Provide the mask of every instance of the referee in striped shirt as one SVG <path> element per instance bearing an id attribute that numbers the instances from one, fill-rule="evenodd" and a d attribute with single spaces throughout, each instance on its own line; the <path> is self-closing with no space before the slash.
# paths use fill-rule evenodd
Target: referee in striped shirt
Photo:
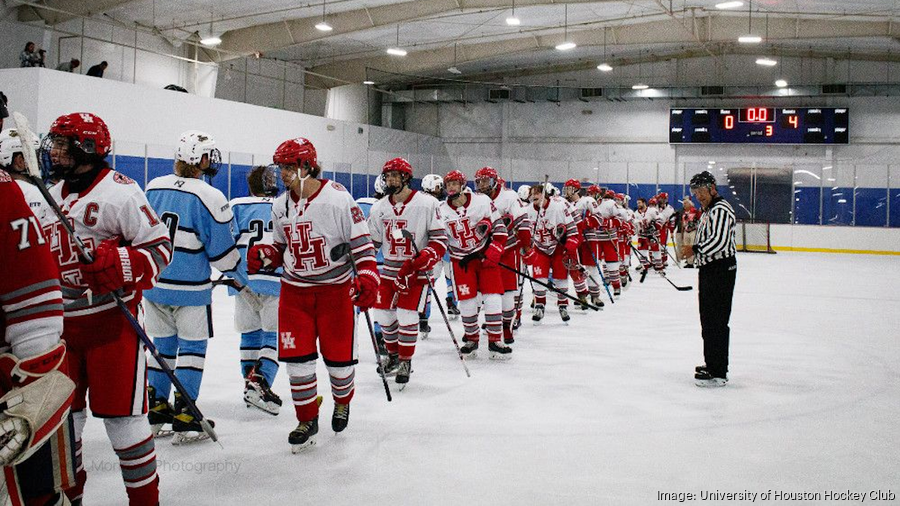
<path id="1" fill-rule="evenodd" d="M 716 190 L 715 176 L 706 170 L 691 177 L 690 184 L 692 193 L 700 202 L 703 210 L 694 245 L 681 247 L 684 258 L 695 257 L 695 264 L 699 266 L 699 305 L 704 351 L 705 364 L 695 369 L 696 385 L 702 387 L 721 387 L 727 385 L 728 357 L 730 330 L 728 325 L 730 316 L 737 269 L 735 255 L 735 215 L 732 207 Z"/>

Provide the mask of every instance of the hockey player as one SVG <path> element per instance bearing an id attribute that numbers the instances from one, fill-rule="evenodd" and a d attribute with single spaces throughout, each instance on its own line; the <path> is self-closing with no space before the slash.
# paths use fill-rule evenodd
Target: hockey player
<path id="1" fill-rule="evenodd" d="M 446 233 L 436 214 L 439 202 L 430 196 L 411 189 L 409 185 L 413 176 L 413 168 L 404 158 L 394 158 L 384 164 L 382 171 L 387 196 L 374 204 L 368 219 L 369 230 L 375 247 L 381 250 L 385 260 L 375 307 L 375 317 L 381 326 L 389 359 L 381 366 L 386 373 L 396 372 L 396 382 L 402 384 L 410 381 L 411 361 L 416 345 L 419 314 L 424 308 L 428 281 L 432 270 L 446 250 Z M 400 230 L 407 230 L 412 233 L 416 248 L 402 235 L 398 235 Z"/>
<path id="2" fill-rule="evenodd" d="M 36 186 L 26 177 L 28 172 L 23 153 L 22 140 L 18 135 L 15 129 L 8 129 L 0 133 L 0 168 L 4 169 L 18 184 L 27 202 L 33 213 L 38 219 L 42 227 L 46 227 L 58 219 Z M 36 143 L 30 147 L 36 151 L 39 147 Z"/>
<path id="3" fill-rule="evenodd" d="M 581 239 L 579 249 L 579 257 L 572 261 L 584 266 L 584 273 L 577 270 L 570 271 L 579 299 L 586 301 L 588 291 L 593 305 L 602 307 L 604 304 L 600 299 L 601 284 L 597 262 L 601 257 L 599 253 L 599 229 L 601 222 L 598 203 L 594 198 L 581 196 L 582 185 L 577 179 L 570 179 L 563 186 L 563 197 L 572 205 L 570 209 Z M 581 308 L 586 310 L 587 306 Z"/>
<path id="4" fill-rule="evenodd" d="M 357 362 L 354 305 L 366 309 L 375 305 L 379 281 L 374 250 L 364 215 L 345 188 L 340 184 L 319 178 L 321 171 L 313 144 L 303 137 L 284 141 L 274 152 L 273 160 L 281 169 L 281 177 L 287 190 L 272 203 L 273 244 L 256 244 L 248 250 L 247 261 L 249 274 L 284 267 L 279 305 L 279 360 L 286 363 L 298 425 L 288 436 L 293 451 L 297 452 L 314 443 L 313 437 L 318 431 L 317 381 L 316 376 L 317 344 L 329 373 L 334 404 L 332 430 L 342 432 L 348 425 L 351 400 L 354 394 L 354 367 Z M 351 255 L 331 257 L 335 247 L 348 247 Z M 351 261 L 355 263 L 358 275 L 354 280 Z"/>
<path id="5" fill-rule="evenodd" d="M 579 243 L 576 224 L 563 199 L 549 197 L 550 185 L 538 185 L 532 187 L 531 195 L 533 215 L 532 234 L 535 255 L 530 260 L 535 278 L 546 284 L 552 273 L 553 284 L 560 292 L 568 291 L 568 271 L 565 265 L 565 258 L 577 258 Z M 546 291 L 543 287 L 535 286 L 535 306 L 532 318 L 536 325 L 543 319 L 546 302 Z M 557 302 L 561 319 L 565 322 L 569 321 L 568 300 L 562 294 L 558 294 Z"/>
<path id="6" fill-rule="evenodd" d="M 453 283 L 452 270 L 450 262 L 449 251 L 445 251 L 443 257 L 435 266 L 432 272 L 432 279 L 436 282 L 443 272 L 447 287 L 446 306 L 446 310 L 451 319 L 456 319 L 460 315 L 453 289 Z M 439 201 L 445 200 L 446 195 L 444 189 L 443 178 L 437 174 L 428 174 L 422 178 L 422 190 L 432 196 Z M 430 301 L 426 310 L 430 317 Z"/>
<path id="7" fill-rule="evenodd" d="M 509 266 L 518 267 L 520 260 L 520 247 L 531 248 L 531 241 L 530 222 L 524 208 L 518 198 L 517 193 L 503 187 L 503 181 L 493 167 L 483 167 L 475 173 L 476 191 L 490 197 L 501 216 L 507 231 L 508 235 L 500 261 L 504 264 Z M 512 326 L 516 311 L 518 291 L 519 287 L 517 273 L 504 269 L 500 273 L 503 287 L 502 308 L 503 340 L 505 344 L 512 344 L 514 339 Z"/>
<path id="8" fill-rule="evenodd" d="M 75 385 L 67 376 L 66 346 L 60 339 L 63 328 L 63 303 L 57 268 L 51 248 L 21 191 L 7 172 L 0 170 L 0 225 L 4 231 L 0 236 L 0 264 L 7 267 L 0 279 L 0 394 L 2 424 L 0 428 L 0 466 L 4 466 L 5 488 L 13 505 L 35 505 L 62 504 L 61 490 L 72 485 L 75 454 L 68 437 L 71 426 L 67 422 L 72 404 Z M 2 502 L 8 505 L 5 492 Z"/>
<path id="9" fill-rule="evenodd" d="M 59 264 L 65 315 L 63 338 L 67 344 L 70 375 L 76 384 L 73 412 L 75 423 L 76 456 L 81 454 L 81 437 L 86 420 L 88 401 L 93 415 L 103 419 L 107 434 L 118 457 L 130 504 L 155 505 L 159 502 L 154 441 L 147 418 L 146 365 L 143 347 L 131 326 L 118 307 L 112 292 L 116 292 L 134 314 L 142 291 L 151 288 L 172 258 L 172 244 L 165 225 L 160 221 L 136 182 L 110 169 L 105 161 L 112 145 L 109 131 L 103 120 L 91 113 L 73 113 L 56 118 L 41 146 L 41 155 L 48 178 L 61 180 L 49 190 L 55 201 L 71 219 L 76 233 L 93 254 L 94 262 L 86 265 L 79 257 L 75 241 L 58 221 L 53 224 L 48 237 Z M 84 467 L 78 458 L 76 485 L 65 492 L 71 501 L 80 502 L 86 479 Z"/>
<path id="10" fill-rule="evenodd" d="M 445 176 L 444 183 L 448 196 L 438 209 L 438 216 L 443 221 L 448 237 L 448 246 L 453 269 L 454 285 L 462 317 L 464 329 L 463 345 L 461 351 L 465 356 L 474 357 L 479 345 L 480 332 L 478 326 L 479 294 L 483 305 L 488 340 L 489 358 L 503 360 L 511 358 L 511 349 L 502 342 L 502 301 L 503 285 L 498 265 L 504 252 L 508 234 L 500 214 L 493 202 L 487 196 L 466 191 L 466 176 L 459 171 L 453 170 Z"/>
<path id="11" fill-rule="evenodd" d="M 248 283 L 231 229 L 233 214 L 225 196 L 201 178 L 215 176 L 219 168 L 220 154 L 209 134 L 191 130 L 180 135 L 175 155 L 174 173 L 156 178 L 147 184 L 147 199 L 166 226 L 175 249 L 174 257 L 155 288 L 145 293 L 145 327 L 160 353 L 167 361 L 193 401 L 197 400 L 201 385 L 208 342 L 213 336 L 211 301 L 211 266 L 235 280 L 241 288 Z M 165 425 L 170 424 L 175 436 L 172 444 L 182 444 L 207 439 L 199 424 L 188 410 L 186 401 L 176 392 L 173 409 L 168 403 L 171 387 L 169 378 L 155 361 L 151 359 L 149 379 L 151 421 L 157 434 Z"/>
<path id="12" fill-rule="evenodd" d="M 606 190 L 599 205 L 599 214 L 602 219 L 602 224 L 600 228 L 600 254 L 605 265 L 607 282 L 612 286 L 614 296 L 621 296 L 620 263 L 620 259 L 618 243 L 619 230 L 622 226 L 624 214 L 615 202 L 615 193 L 611 190 Z"/>
<path id="13" fill-rule="evenodd" d="M 634 223 L 635 219 L 635 212 L 626 205 L 627 200 L 627 196 L 621 193 L 617 193 L 615 198 L 616 204 L 619 207 L 622 218 L 622 223 L 618 231 L 618 244 L 619 255 L 621 259 L 619 270 L 619 275 L 621 283 L 623 287 L 627 286 L 629 281 L 629 275 L 628 271 L 631 265 L 631 250 L 635 227 Z"/>
<path id="14" fill-rule="evenodd" d="M 597 185 L 590 185 L 587 190 L 587 195 L 599 203 L 602 198 L 603 190 Z"/>
<path id="15" fill-rule="evenodd" d="M 668 252 L 667 243 L 670 235 L 674 230 L 673 216 L 675 215 L 675 211 L 673 207 L 668 204 L 668 193 L 662 192 L 656 196 L 657 202 L 657 206 L 659 210 L 660 230 L 660 248 L 663 270 L 668 264 Z"/>
<path id="16" fill-rule="evenodd" d="M 636 218 L 638 225 L 638 250 L 641 254 L 641 266 L 642 270 L 647 271 L 651 266 L 658 271 L 662 271 L 662 267 L 659 240 L 659 212 L 656 199 L 652 197 L 648 203 L 644 198 L 639 198 Z"/>
<path id="17" fill-rule="evenodd" d="M 259 272 L 248 277 L 248 284 L 243 291 L 229 285 L 229 295 L 235 296 L 235 327 L 241 334 L 241 372 L 245 382 L 243 398 L 248 407 L 252 406 L 276 416 L 282 404 L 280 397 L 271 390 L 278 368 L 277 356 L 278 304 L 281 270 L 273 272 Z M 241 269 L 246 270 L 246 250 L 258 242 L 270 243 L 272 239 L 272 203 L 279 191 L 277 184 L 277 166 L 255 166 L 248 174 L 247 179 L 250 196 L 233 199 L 229 202 L 233 215 L 232 229 L 237 247 L 242 257 Z"/>
<path id="18" fill-rule="evenodd" d="M 384 197 L 384 182 L 380 175 L 374 178 L 373 185 L 374 194 L 370 197 L 363 197 L 357 198 L 355 202 L 363 212 L 367 220 L 372 206 L 379 200 Z M 381 328 L 377 321 L 373 321 L 373 325 L 378 351 L 381 358 L 386 358 L 388 354 L 384 346 L 384 340 Z M 376 261 L 379 272 L 381 271 L 384 261 L 381 251 L 376 251 Z M 358 306 L 355 313 L 359 313 Z"/>

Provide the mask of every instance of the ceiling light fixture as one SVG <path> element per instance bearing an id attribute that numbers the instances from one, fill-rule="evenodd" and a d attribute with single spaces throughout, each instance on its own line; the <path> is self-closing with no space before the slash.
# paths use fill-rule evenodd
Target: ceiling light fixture
<path id="1" fill-rule="evenodd" d="M 564 42 L 561 43 L 555 46 L 555 50 L 556 49 L 560 51 L 565 51 L 573 49 L 576 47 L 576 43 L 572 42 L 568 40 L 567 29 L 567 14 L 568 4 L 564 5 L 565 10 L 564 33 Z"/>
<path id="2" fill-rule="evenodd" d="M 210 23 L 209 36 L 200 39 L 200 43 L 205 46 L 212 47 L 220 45 L 222 43 L 222 39 L 220 37 L 216 36 L 213 27 L 213 21 L 214 15 L 211 10 L 211 18 Z"/>
<path id="3" fill-rule="evenodd" d="M 722 10 L 732 9 L 740 7 L 743 5 L 743 2 L 738 0 L 728 1 L 719 3 L 715 5 L 716 8 Z"/>
<path id="4" fill-rule="evenodd" d="M 613 67 L 607 63 L 601 63 L 601 64 L 597 66 L 597 69 L 602 71 L 604 72 L 608 72 L 613 70 Z"/>
<path id="5" fill-rule="evenodd" d="M 454 52 L 453 65 L 448 68 L 447 71 L 453 74 L 458 75 L 463 73 L 457 68 L 457 44 L 458 43 L 454 42 Z"/>
<path id="6" fill-rule="evenodd" d="M 770 67 L 775 66 L 778 64 L 777 60 L 772 59 L 767 57 L 761 57 L 756 60 L 756 64 L 763 66 L 767 66 Z"/>
<path id="7" fill-rule="evenodd" d="M 320 22 L 315 25 L 315 28 L 321 31 L 326 32 L 332 31 L 333 27 L 327 23 L 326 18 L 326 8 L 327 0 L 323 0 L 322 9 L 322 18 Z"/>
<path id="8" fill-rule="evenodd" d="M 739 43 L 752 44 L 756 44 L 762 42 L 762 37 L 758 35 L 753 34 L 752 27 L 752 0 L 749 0 L 748 5 L 748 30 L 747 35 L 743 35 L 738 38 Z"/>
<path id="9" fill-rule="evenodd" d="M 396 46 L 386 49 L 387 54 L 395 56 L 405 56 L 408 54 L 406 50 L 400 48 L 399 39 L 399 34 L 400 26 L 398 23 L 396 30 Z"/>
<path id="10" fill-rule="evenodd" d="M 639 83 L 632 86 L 633 91 L 634 90 L 645 90 L 649 88 L 649 85 L 641 83 Z"/>
<path id="11" fill-rule="evenodd" d="M 604 53 L 604 62 L 598 65 L 597 69 L 604 72 L 608 72 L 613 70 L 613 68 L 607 61 L 607 30 L 608 29 L 604 28 L 604 43 L 603 47 Z"/>
<path id="12" fill-rule="evenodd" d="M 510 16 L 506 18 L 506 24 L 510 26 L 519 26 L 521 22 L 519 18 L 515 15 L 515 0 L 512 0 L 512 11 Z"/>
<path id="13" fill-rule="evenodd" d="M 374 85 L 375 83 L 375 82 L 370 80 L 366 80 L 362 82 L 364 83 L 362 84 L 367 85 Z"/>
<path id="14" fill-rule="evenodd" d="M 775 85 L 780 88 L 788 87 L 787 86 L 788 84 L 786 80 L 782 79 L 779 79 L 775 81 Z"/>

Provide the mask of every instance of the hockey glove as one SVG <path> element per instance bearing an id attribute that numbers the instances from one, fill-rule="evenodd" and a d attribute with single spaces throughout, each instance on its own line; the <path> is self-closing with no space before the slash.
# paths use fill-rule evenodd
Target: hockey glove
<path id="1" fill-rule="evenodd" d="M 420 251 L 418 255 L 412 260 L 411 266 L 414 272 L 430 272 L 440 259 L 434 249 L 430 247 L 426 247 Z"/>
<path id="2" fill-rule="evenodd" d="M 577 239 L 573 238 L 569 238 L 565 244 L 565 253 L 568 257 L 573 258 L 577 258 L 578 247 L 578 243 Z"/>
<path id="3" fill-rule="evenodd" d="M 362 269 L 358 271 L 358 275 L 351 286 L 350 295 L 355 305 L 365 310 L 375 305 L 377 298 L 378 287 L 380 279 L 378 273 L 373 270 L 367 269 Z"/>
<path id="4" fill-rule="evenodd" d="M 276 246 L 269 244 L 256 244 L 249 249 L 247 255 L 247 265 L 249 274 L 255 274 L 261 271 L 273 271 L 283 265 L 283 261 L 281 253 Z"/>
<path id="5" fill-rule="evenodd" d="M 9 353 L 0 355 L 0 383 L 7 393 L 0 400 L 0 465 L 5 466 L 21 463 L 41 447 L 44 442 L 55 433 L 57 429 L 67 417 L 71 407 L 75 386 L 65 373 L 67 369 L 65 345 L 61 341 L 39 355 L 22 360 Z"/>
<path id="6" fill-rule="evenodd" d="M 486 237 L 490 232 L 492 228 L 492 222 L 488 218 L 484 218 L 477 223 L 475 227 L 475 231 L 476 235 L 479 239 Z"/>
<path id="7" fill-rule="evenodd" d="M 531 247 L 522 250 L 522 257 L 525 264 L 533 266 L 537 256 L 535 248 Z"/>
<path id="8" fill-rule="evenodd" d="M 502 255 L 504 251 L 504 247 L 495 242 L 493 243 L 486 249 L 485 254 L 486 263 L 491 266 L 497 266 L 501 259 Z"/>
<path id="9" fill-rule="evenodd" d="M 94 294 L 105 294 L 124 288 L 131 288 L 138 284 L 144 274 L 144 257 L 133 248 L 126 246 L 119 246 L 119 238 L 115 237 L 101 242 L 94 252 L 94 261 L 89 264 L 82 264 L 80 268 L 83 282 L 89 287 Z"/>

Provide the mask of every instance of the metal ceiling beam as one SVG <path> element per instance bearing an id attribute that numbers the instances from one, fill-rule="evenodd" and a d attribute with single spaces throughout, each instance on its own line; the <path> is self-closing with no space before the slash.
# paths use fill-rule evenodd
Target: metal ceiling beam
<path id="1" fill-rule="evenodd" d="M 453 12 L 475 12 L 482 10 L 511 9 L 511 0 L 417 0 L 406 2 L 327 14 L 327 20 L 335 29 L 330 32 L 322 32 L 315 29 L 315 25 L 321 20 L 321 16 L 279 21 L 230 31 L 221 36 L 223 41 L 220 48 L 226 52 L 248 55 L 257 52 L 265 52 L 365 30 L 410 22 Z M 516 0 L 516 8 L 557 4 L 576 4 L 616 2 L 622 0 Z M 223 58 L 231 58 L 223 53 Z"/>
<path id="2" fill-rule="evenodd" d="M 108 11 L 125 4 L 132 2 L 134 0 L 46 0 L 41 4 L 32 2 L 18 7 L 17 17 L 18 21 L 25 22 L 43 21 L 50 26 L 79 17 L 88 17 Z M 43 4 L 48 8 L 42 8 Z"/>
<path id="3" fill-rule="evenodd" d="M 366 68 L 376 68 L 398 73 L 423 74 L 450 66 L 454 60 L 453 46 L 424 50 L 411 50 L 406 57 L 398 58 L 382 54 L 372 56 L 334 62 L 310 68 L 315 72 L 334 77 L 336 81 L 313 79 L 318 86 L 332 87 L 348 82 L 360 82 L 366 78 Z M 890 38 L 900 36 L 900 27 L 887 21 L 822 20 L 786 17 L 769 19 L 767 40 L 771 42 L 801 40 L 813 44 L 817 40 L 830 40 L 846 38 Z M 459 45 L 457 47 L 456 66 L 529 52 L 550 50 L 564 38 L 562 32 L 546 35 L 525 34 L 521 37 Z M 618 47 L 646 48 L 655 44 L 682 44 L 688 47 L 697 47 L 698 42 L 694 35 L 680 28 L 678 20 L 666 19 L 609 28 Z M 697 33 L 704 44 L 731 44 L 747 31 L 746 18 L 734 16 L 709 16 L 696 19 Z M 574 31 L 570 27 L 569 38 L 581 47 L 603 46 L 603 30 L 591 29 Z M 765 52 L 765 45 L 747 49 Z"/>

